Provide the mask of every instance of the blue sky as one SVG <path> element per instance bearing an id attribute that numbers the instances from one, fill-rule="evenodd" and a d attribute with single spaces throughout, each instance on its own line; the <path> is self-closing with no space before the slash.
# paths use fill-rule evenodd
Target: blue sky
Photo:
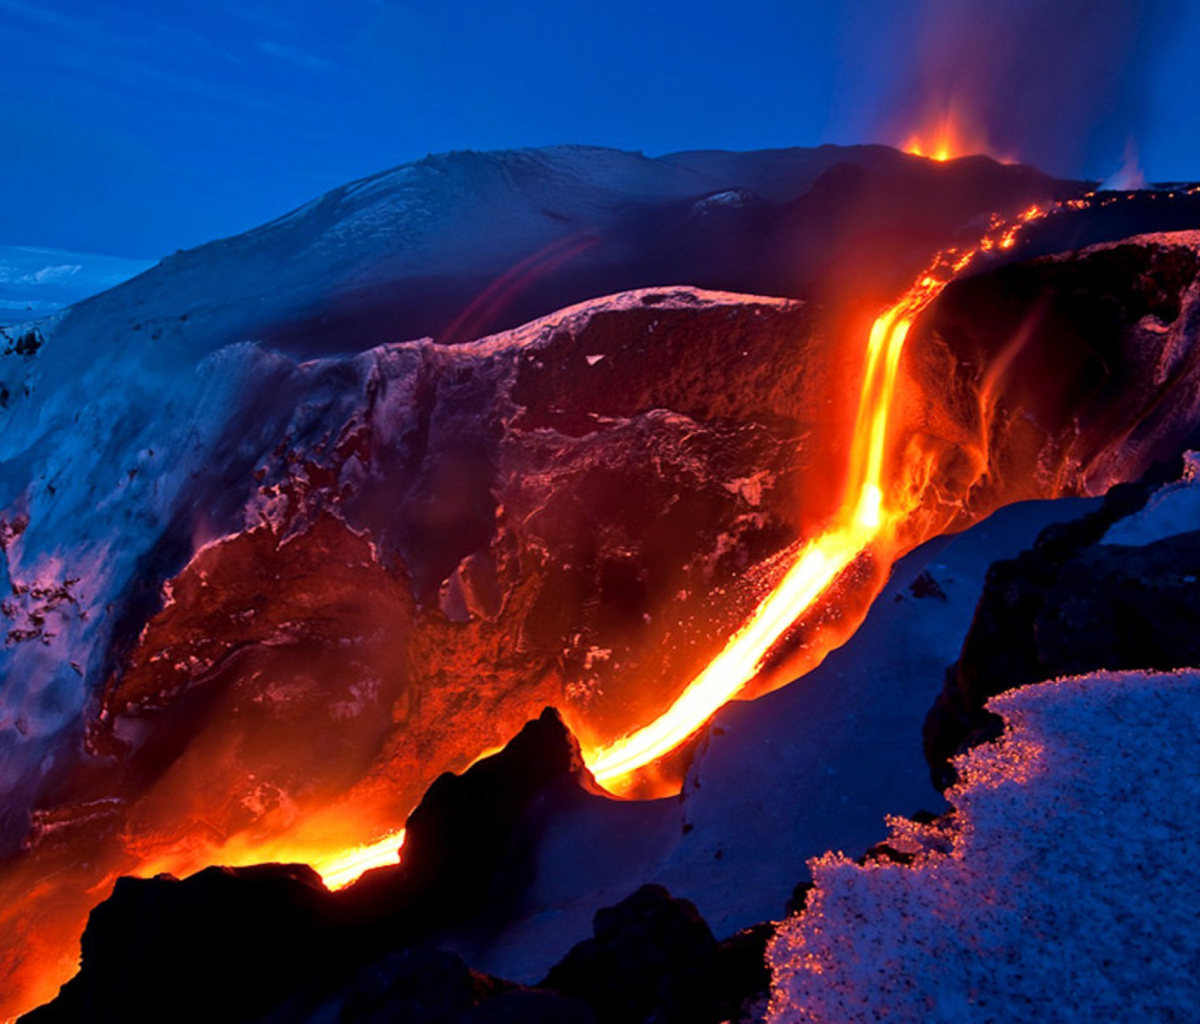
<path id="1" fill-rule="evenodd" d="M 1151 178 L 1200 178 L 1200 130 L 1195 53 L 1200 52 L 1200 4 L 1172 0 L 1037 0 L 1037 11 L 1056 9 L 1062 23 L 1031 33 L 1023 21 L 1035 0 L 850 0 L 846 2 L 607 0 L 603 3 L 351 0 L 214 1 L 188 6 L 145 0 L 0 0 L 0 244 L 46 245 L 134 257 L 155 257 L 255 226 L 338 184 L 433 152 L 579 142 L 662 153 L 687 148 L 749 148 L 898 139 L 906 105 L 919 92 L 939 3 L 1013 16 L 1024 39 L 1042 39 L 1042 52 L 1003 59 L 1045 65 L 1045 86 L 1035 73 L 987 79 L 1000 95 L 1032 80 L 1036 87 L 1013 125 L 997 120 L 1006 145 L 1028 137 L 1034 160 L 1062 174 L 1105 176 L 1119 165 L 1123 140 L 1133 136 Z M 1054 124 L 1062 65 L 1080 64 L 1070 129 Z M 1078 10 L 1100 7 L 1113 15 L 1081 49 Z"/>

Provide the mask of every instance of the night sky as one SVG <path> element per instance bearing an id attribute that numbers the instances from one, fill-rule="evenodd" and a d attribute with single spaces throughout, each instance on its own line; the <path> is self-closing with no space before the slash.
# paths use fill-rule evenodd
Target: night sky
<path id="1" fill-rule="evenodd" d="M 547 0 L 417 3 L 380 0 L 211 1 L 186 7 L 152 0 L 0 0 L 0 244 L 41 245 L 149 259 L 250 228 L 349 180 L 439 151 L 585 143 L 661 153 L 693 148 L 751 148 L 903 140 L 925 107 L 949 93 L 983 125 L 993 149 L 1063 175 L 1103 178 L 1117 170 L 1129 139 L 1151 180 L 1200 178 L 1200 3 L 1178 0 L 854 0 L 845 3 L 611 0 L 589 5 Z"/>

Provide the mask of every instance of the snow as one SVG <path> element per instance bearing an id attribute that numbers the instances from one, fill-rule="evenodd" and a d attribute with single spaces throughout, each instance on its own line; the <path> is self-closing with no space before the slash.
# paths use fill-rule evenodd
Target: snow
<path id="1" fill-rule="evenodd" d="M 1190 452 L 1185 455 L 1185 466 L 1183 478 L 1179 482 L 1162 487 L 1153 495 L 1143 510 L 1114 524 L 1107 532 L 1101 542 L 1107 545 L 1144 545 L 1165 537 L 1200 529 L 1200 453 Z"/>
<path id="2" fill-rule="evenodd" d="M 1011 1021 L 1194 1020 L 1200 1003 L 1200 930 L 1195 927 L 1195 896 L 1200 890 L 1200 767 L 1194 755 L 1200 727 L 1200 671 L 1169 674 L 1107 673 L 1029 686 L 994 699 L 989 706 L 1006 719 L 1007 731 L 998 743 L 977 748 L 959 762 L 964 780 L 947 794 L 956 813 L 949 823 L 923 827 L 894 821 L 894 844 L 917 854 L 912 867 L 884 862 L 860 867 L 835 852 L 812 861 L 816 886 L 805 913 L 782 924 L 767 954 L 775 972 L 769 1020 L 773 1024 L 801 1022 L 920 1022 Z"/>

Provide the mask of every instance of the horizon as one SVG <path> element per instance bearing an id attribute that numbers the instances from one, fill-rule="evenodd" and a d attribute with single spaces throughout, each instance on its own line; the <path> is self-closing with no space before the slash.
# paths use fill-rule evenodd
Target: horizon
<path id="1" fill-rule="evenodd" d="M 1189 54 L 1200 41 L 1200 5 L 1180 0 L 1061 0 L 1050 10 L 1028 0 L 966 6 L 945 0 L 862 0 L 837 8 L 759 0 L 732 17 L 717 3 L 635 5 L 626 0 L 598 9 L 562 10 L 545 0 L 506 9 L 465 1 L 430 12 L 386 0 L 351 0 L 340 7 L 308 2 L 298 11 L 275 0 L 246 11 L 225 0 L 193 13 L 141 0 L 95 5 L 73 0 L 0 0 L 0 23 L 8 59 L 0 70 L 0 129 L 10 187 L 0 191 L 0 245 L 38 247 L 153 260 L 264 224 L 343 184 L 443 153 L 582 145 L 661 155 L 697 150 L 745 151 L 864 144 L 902 145 L 907 135 L 952 103 L 990 154 L 1019 160 L 1055 176 L 1102 181 L 1118 171 L 1128 142 L 1150 181 L 1200 178 L 1200 111 L 1176 101 L 1195 82 Z M 1072 63 L 1063 63 L 1060 38 L 1070 32 Z"/>

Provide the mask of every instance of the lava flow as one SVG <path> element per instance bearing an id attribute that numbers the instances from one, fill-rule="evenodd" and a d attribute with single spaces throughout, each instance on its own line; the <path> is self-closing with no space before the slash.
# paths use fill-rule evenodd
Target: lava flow
<path id="1" fill-rule="evenodd" d="M 941 524 L 914 519 L 931 477 L 931 457 L 912 450 L 894 457 L 901 358 L 911 325 L 953 278 L 981 254 L 1011 248 L 1020 227 L 1045 212 L 1032 207 L 1014 221 L 995 219 L 975 248 L 943 251 L 904 295 L 876 318 L 868 335 L 841 506 L 820 531 L 797 549 L 790 565 L 721 652 L 701 670 L 664 713 L 644 727 L 610 744 L 585 747 L 584 757 L 597 781 L 613 792 L 626 792 L 646 770 L 698 732 L 722 705 L 759 681 L 764 663 L 778 655 L 789 632 L 817 606 L 830 601 L 835 586 L 853 566 L 868 558 L 877 570 L 873 585 L 883 585 L 879 575 L 902 553 L 938 530 Z M 208 864 L 244 865 L 269 860 L 312 863 L 331 889 L 343 888 L 370 868 L 396 863 L 404 832 L 383 834 L 381 817 L 357 825 L 375 840 L 353 847 L 346 841 L 355 829 L 344 803 L 305 816 L 301 825 L 273 839 L 176 842 L 165 853 L 151 844 L 141 850 L 130 839 L 125 852 L 139 859 L 136 866 L 123 863 L 95 877 L 85 895 L 89 905 L 105 898 L 118 872 L 148 877 L 157 873 L 189 874 Z M 27 903 L 13 906 L 9 923 L 25 947 L 9 963 L 13 971 L 23 970 L 22 987 L 9 1000 L 29 1007 L 48 1000 L 77 967 L 76 953 L 68 951 L 80 932 L 80 903 L 67 903 L 42 913 L 53 892 L 32 860 L 10 878 L 11 892 L 23 889 L 34 894 Z M 865 612 L 864 586 L 858 581 L 854 607 Z"/>
<path id="2" fill-rule="evenodd" d="M 829 528 L 803 547 L 786 575 L 759 605 L 748 622 L 688 686 L 667 712 L 649 725 L 607 747 L 587 752 L 585 759 L 599 783 L 618 789 L 629 775 L 666 754 L 690 737 L 720 706 L 737 695 L 755 677 L 770 650 L 860 554 L 873 547 L 889 562 L 900 553 L 895 547 L 900 525 L 904 524 L 919 498 L 906 484 L 916 467 L 905 466 L 885 480 L 885 461 L 900 358 L 913 321 L 978 254 L 999 247 L 1011 247 L 1017 229 L 1045 212 L 1032 206 L 1015 225 L 996 223 L 975 249 L 944 251 L 901 299 L 876 318 L 869 333 L 864 376 L 852 442 L 849 482 L 841 507 Z"/>
<path id="3" fill-rule="evenodd" d="M 396 832 L 389 833 L 377 841 L 329 856 L 312 864 L 330 890 L 342 889 L 358 878 L 367 870 L 398 863 L 406 831 L 402 829 Z"/>
<path id="4" fill-rule="evenodd" d="M 902 553 L 901 529 L 922 496 L 914 481 L 928 478 L 919 465 L 901 465 L 896 473 L 886 473 L 889 436 L 901 355 L 914 320 L 979 254 L 1012 247 L 1020 227 L 1046 214 L 1043 208 L 1030 207 L 1012 222 L 995 218 L 976 248 L 945 250 L 899 300 L 876 318 L 869 332 L 864 373 L 854 428 L 846 490 L 841 506 L 828 528 L 800 549 L 789 570 L 717 656 L 695 677 L 665 713 L 646 726 L 609 745 L 584 751 L 585 762 L 598 782 L 615 793 L 626 789 L 635 773 L 667 755 L 696 733 L 723 704 L 738 695 L 758 674 L 765 659 L 794 624 L 805 615 L 847 568 L 868 550 L 887 565 Z M 396 861 L 396 837 L 334 857 L 318 868 L 332 889 L 347 885 L 364 870 Z"/>

